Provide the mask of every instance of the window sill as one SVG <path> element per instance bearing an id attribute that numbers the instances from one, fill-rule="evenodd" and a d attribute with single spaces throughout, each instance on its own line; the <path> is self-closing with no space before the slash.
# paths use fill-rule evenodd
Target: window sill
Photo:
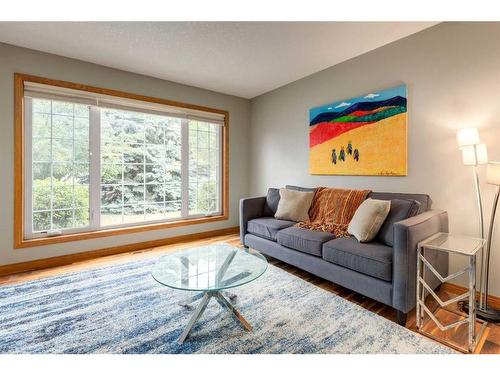
<path id="1" fill-rule="evenodd" d="M 70 234 L 60 235 L 60 236 L 29 239 L 24 239 L 19 242 L 15 243 L 14 248 L 18 249 L 34 247 L 60 243 L 84 240 L 111 236 L 128 234 L 133 233 L 156 230 L 208 223 L 218 221 L 227 220 L 228 216 L 223 214 L 223 215 L 180 220 L 163 223 L 159 223 L 140 225 L 129 227 L 108 229 Z"/>

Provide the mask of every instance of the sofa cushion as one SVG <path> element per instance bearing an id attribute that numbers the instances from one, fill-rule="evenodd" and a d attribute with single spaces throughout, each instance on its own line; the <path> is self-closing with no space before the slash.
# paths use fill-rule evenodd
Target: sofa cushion
<path id="1" fill-rule="evenodd" d="M 432 201 L 429 195 L 424 194 L 402 193 L 375 192 L 370 192 L 369 197 L 374 199 L 389 200 L 397 199 L 414 200 L 420 203 L 418 214 L 422 213 L 431 209 Z"/>
<path id="2" fill-rule="evenodd" d="M 247 232 L 248 232 L 257 236 L 276 241 L 276 237 L 279 230 L 292 226 L 296 223 L 292 221 L 283 220 L 267 217 L 262 217 L 256 219 L 250 220 L 247 225 Z"/>
<path id="3" fill-rule="evenodd" d="M 323 243 L 331 240 L 336 237 L 328 232 L 314 231 L 297 227 L 289 227 L 278 232 L 277 237 L 277 242 L 286 247 L 316 256 L 321 256 Z"/>
<path id="4" fill-rule="evenodd" d="M 322 255 L 323 259 L 327 261 L 382 280 L 391 281 L 392 277 L 392 264 L 393 248 L 376 242 L 364 243 L 360 243 L 353 237 L 345 237 L 332 240 L 323 244 Z"/>
<path id="5" fill-rule="evenodd" d="M 399 199 L 392 199 L 389 213 L 378 233 L 376 239 L 377 241 L 390 246 L 394 246 L 394 225 L 395 223 L 416 215 L 419 212 L 421 204 L 417 201 L 413 200 Z"/>
<path id="6" fill-rule="evenodd" d="M 275 214 L 280 200 L 280 196 L 279 189 L 277 188 L 269 188 L 267 193 L 266 200 L 264 207 L 264 216 L 267 216 L 274 217 Z"/>

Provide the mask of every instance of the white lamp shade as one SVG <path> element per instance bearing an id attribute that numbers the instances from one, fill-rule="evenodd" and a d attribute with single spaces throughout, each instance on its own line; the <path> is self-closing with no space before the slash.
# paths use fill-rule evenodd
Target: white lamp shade
<path id="1" fill-rule="evenodd" d="M 488 163 L 487 148 L 486 144 L 479 144 L 475 146 L 476 148 L 477 165 L 478 164 L 486 164 Z"/>
<path id="2" fill-rule="evenodd" d="M 489 164 L 488 162 L 487 173 L 487 182 L 490 184 L 496 185 L 500 185 L 500 162 L 490 162 Z"/>
<path id="3" fill-rule="evenodd" d="M 461 148 L 463 164 L 467 166 L 473 166 L 477 165 L 476 153 L 474 149 L 474 146 L 465 146 Z"/>
<path id="4" fill-rule="evenodd" d="M 476 145 L 480 143 L 479 133 L 477 128 L 464 128 L 457 131 L 457 138 L 458 146 L 460 147 L 467 146 Z"/>

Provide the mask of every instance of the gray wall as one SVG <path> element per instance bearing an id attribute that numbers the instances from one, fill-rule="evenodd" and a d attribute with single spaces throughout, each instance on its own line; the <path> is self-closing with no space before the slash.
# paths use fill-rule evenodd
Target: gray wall
<path id="1" fill-rule="evenodd" d="M 7 45 L 0 43 L 0 223 L 0 265 L 85 251 L 124 244 L 164 238 L 189 233 L 198 232 L 234 226 L 238 226 L 238 200 L 248 194 L 248 148 L 250 105 L 248 100 L 161 80 L 104 67 L 80 61 Z M 230 205 L 229 220 L 206 224 L 117 236 L 25 249 L 13 249 L 13 157 L 14 153 L 13 98 L 13 72 L 25 73 L 146 95 L 223 109 L 230 112 L 230 149 Z"/>
<path id="2" fill-rule="evenodd" d="M 483 142 L 487 143 L 490 160 L 500 160 L 500 47 L 500 23 L 448 23 L 439 25 L 297 81 L 253 99 L 251 117 L 251 181 L 250 191 L 252 195 L 264 194 L 269 186 L 279 187 L 288 183 L 311 186 L 321 185 L 354 188 L 367 188 L 380 191 L 429 193 L 434 201 L 434 207 L 449 210 L 451 232 L 478 236 L 477 215 L 471 170 L 461 164 L 461 155 L 456 145 L 455 132 L 459 127 L 478 126 Z M 313 176 L 308 173 L 308 111 L 312 107 L 397 85 L 403 82 L 408 85 L 408 108 L 409 112 L 408 133 L 408 177 L 369 177 Z M 493 269 L 500 270 L 500 216 L 496 226 L 496 239 L 492 257 Z M 494 188 L 484 182 L 484 168 L 481 168 L 488 220 L 493 197 Z M 500 296 L 500 272 L 493 272 L 491 290 L 493 294 Z M 453 271 L 463 263 L 455 257 L 450 260 Z M 333 48 L 342 48 L 340 44 Z"/>

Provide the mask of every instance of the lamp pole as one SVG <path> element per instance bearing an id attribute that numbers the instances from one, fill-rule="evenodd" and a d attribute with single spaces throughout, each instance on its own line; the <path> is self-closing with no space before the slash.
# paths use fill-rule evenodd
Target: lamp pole
<path id="1" fill-rule="evenodd" d="M 489 271 L 490 255 L 492 239 L 494 224 L 496 213 L 500 192 L 500 184 L 497 188 L 493 204 L 492 212 L 489 229 L 488 235 L 486 255 L 485 264 L 485 301 L 484 308 L 485 312 L 489 312 L 488 303 L 489 276 Z M 497 319 L 500 319 L 500 315 L 496 310 Z"/>
<path id="2" fill-rule="evenodd" d="M 483 207 L 480 188 L 479 182 L 479 178 L 477 169 L 477 165 L 472 166 L 475 185 L 476 195 L 479 211 L 479 222 L 481 237 L 483 239 L 485 238 L 484 233 L 484 220 Z M 479 304 L 479 308 L 482 309 L 484 305 L 485 300 L 483 290 L 484 292 L 484 282 L 483 278 L 484 270 L 483 271 L 484 265 L 484 247 L 481 250 L 481 263 L 479 279 L 479 286 L 480 291 Z M 474 146 L 474 153 L 477 153 L 475 144 Z"/>
<path id="3" fill-rule="evenodd" d="M 476 313 L 478 317 L 484 320 L 492 322 L 500 322 L 500 310 L 489 307 L 488 302 L 489 285 L 490 257 L 491 252 L 495 219 L 500 193 L 500 163 L 496 162 L 491 162 L 488 164 L 487 175 L 487 181 L 489 184 L 496 185 L 496 191 L 493 203 L 491 217 L 489 225 L 489 228 L 485 251 L 485 258 L 482 260 L 484 276 L 484 302 L 482 306 L 477 309 Z"/>

